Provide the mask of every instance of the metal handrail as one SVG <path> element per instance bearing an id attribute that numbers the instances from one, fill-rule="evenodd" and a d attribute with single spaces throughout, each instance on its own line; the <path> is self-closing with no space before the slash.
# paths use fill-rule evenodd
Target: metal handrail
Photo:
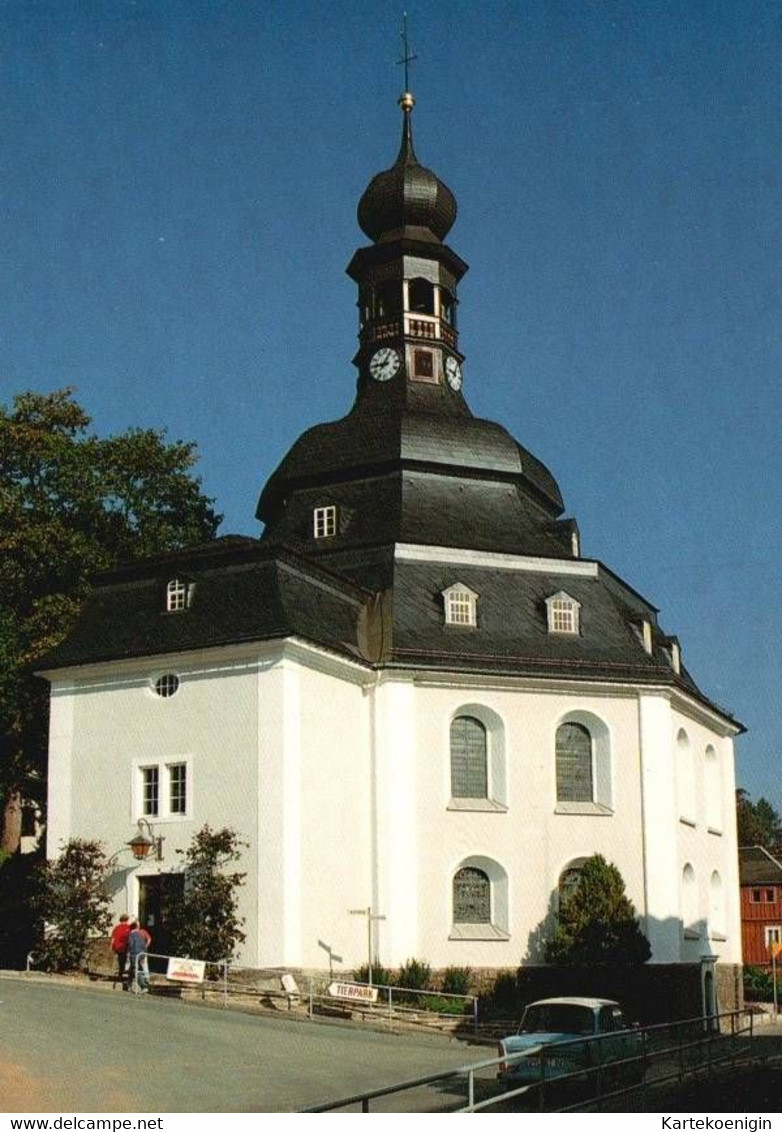
<path id="1" fill-rule="evenodd" d="M 754 1037 L 752 1016 L 747 1027 L 741 1025 L 742 1012 L 734 1011 L 711 1016 L 707 1019 L 698 1017 L 599 1035 L 586 1036 L 555 1044 L 557 1054 L 572 1046 L 598 1045 L 602 1040 L 635 1034 L 641 1038 L 642 1048 L 640 1054 L 610 1062 L 611 1069 L 641 1063 L 643 1069 L 643 1080 L 627 1088 L 598 1093 L 597 1104 L 677 1079 L 682 1080 L 697 1073 L 701 1067 L 686 1069 L 681 1065 L 673 1072 L 647 1081 L 647 1069 L 651 1060 L 683 1050 L 708 1045 L 710 1052 L 717 1041 L 724 1040 L 727 1047 L 725 1056 L 709 1057 L 708 1068 L 730 1059 L 734 1064 L 736 1057 L 735 1039 L 744 1033 Z M 466 1077 L 468 1102 L 459 1112 L 475 1112 L 508 1101 L 555 1082 L 559 1086 L 570 1080 L 582 1080 L 594 1076 L 599 1081 L 608 1064 L 599 1060 L 597 1064 L 580 1067 L 572 1073 L 558 1074 L 547 1082 L 543 1075 L 540 1080 L 507 1090 L 495 1096 L 476 1102 L 474 1094 L 475 1074 L 483 1070 L 516 1063 L 542 1053 L 541 1067 L 545 1066 L 546 1052 L 552 1049 L 551 1045 L 542 1044 L 520 1052 L 486 1060 L 357 1094 L 324 1104 L 303 1108 L 301 1112 L 328 1112 L 361 1104 L 361 1112 L 369 1112 L 372 1100 L 431 1084 Z M 667 1030 L 683 1030 L 686 1026 L 718 1025 L 720 1020 L 731 1018 L 730 1032 L 712 1028 L 700 1032 L 694 1041 L 650 1051 L 647 1035 Z M 556 1111 L 573 1111 L 594 1105 L 596 1101 L 594 1096 L 587 1101 L 561 1108 Z"/>

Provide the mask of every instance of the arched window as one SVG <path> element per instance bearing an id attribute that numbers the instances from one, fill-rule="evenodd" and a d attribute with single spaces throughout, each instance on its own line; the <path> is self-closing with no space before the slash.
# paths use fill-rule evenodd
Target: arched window
<path id="1" fill-rule="evenodd" d="M 451 888 L 452 918 L 449 939 L 493 940 L 509 938 L 509 897 L 507 872 L 496 860 L 482 855 L 474 855 L 462 859 L 452 875 Z"/>
<path id="2" fill-rule="evenodd" d="M 491 885 L 488 875 L 481 869 L 473 867 L 463 867 L 454 875 L 453 886 L 453 923 L 483 924 L 491 923 Z"/>
<path id="3" fill-rule="evenodd" d="M 722 790 L 721 773 L 719 759 L 715 749 L 711 744 L 706 747 L 705 754 L 705 782 L 706 804 L 706 819 L 708 827 L 715 830 L 721 830 L 723 822 L 722 813 Z"/>
<path id="4" fill-rule="evenodd" d="M 447 809 L 460 811 L 485 811 L 506 812 L 508 802 L 505 739 L 505 728 L 502 718 L 485 704 L 477 702 L 462 703 L 448 718 L 447 729 L 443 738 L 443 759 L 444 789 L 450 792 Z M 487 868 L 488 876 L 492 876 L 491 868 Z M 464 865 L 477 863 L 464 861 Z"/>
<path id="5" fill-rule="evenodd" d="M 458 716 L 452 721 L 450 731 L 451 793 L 453 798 L 488 798 L 487 750 L 487 736 L 486 729 L 480 721 L 470 716 Z"/>
<path id="6" fill-rule="evenodd" d="M 594 802 L 593 758 L 592 737 L 587 727 L 578 722 L 564 722 L 556 731 L 556 766 L 557 800 L 561 802 Z"/>
<path id="7" fill-rule="evenodd" d="M 695 872 L 691 864 L 687 863 L 683 868 L 682 877 L 681 909 L 683 930 L 686 936 L 697 938 L 700 934 L 698 919 L 698 893 Z"/>
<path id="8" fill-rule="evenodd" d="M 398 315 L 402 309 L 402 291 L 401 280 L 389 279 L 378 283 L 375 292 L 376 318 L 385 319 Z"/>
<path id="9" fill-rule="evenodd" d="M 456 309 L 455 300 L 450 291 L 443 287 L 440 288 L 440 302 L 441 318 L 449 325 L 455 327 L 456 323 Z"/>
<path id="10" fill-rule="evenodd" d="M 682 728 L 677 732 L 676 747 L 676 772 L 679 801 L 679 817 L 689 823 L 695 823 L 695 794 L 694 771 L 690 741 L 686 731 Z"/>
<path id="11" fill-rule="evenodd" d="M 573 895 L 578 888 L 580 883 L 582 870 L 585 858 L 579 858 L 570 862 L 559 876 L 558 889 L 559 902 L 560 908 Z"/>
<path id="12" fill-rule="evenodd" d="M 434 285 L 424 278 L 414 278 L 409 281 L 408 290 L 410 312 L 419 314 L 434 315 Z"/>
<path id="13" fill-rule="evenodd" d="M 724 890 L 722 881 L 719 872 L 715 870 L 711 873 L 710 884 L 710 896 L 709 925 L 711 935 L 723 936 L 725 932 L 725 913 Z"/>

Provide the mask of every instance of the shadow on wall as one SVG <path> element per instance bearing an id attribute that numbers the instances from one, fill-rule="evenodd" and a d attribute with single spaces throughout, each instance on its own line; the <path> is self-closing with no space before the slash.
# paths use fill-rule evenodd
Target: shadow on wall
<path id="1" fill-rule="evenodd" d="M 557 920 L 558 896 L 553 892 L 544 918 L 529 934 L 526 953 L 515 975 L 507 976 L 502 993 L 507 1006 L 517 1013 L 528 1003 L 539 998 L 563 996 L 587 996 L 619 1000 L 625 1007 L 630 1018 L 646 1024 L 699 1016 L 704 1010 L 705 978 L 712 965 L 701 960 L 718 952 L 721 939 L 710 939 L 707 920 L 699 918 L 685 929 L 679 916 L 658 920 L 647 918 L 646 934 L 652 939 L 678 940 L 679 962 L 655 962 L 654 954 L 645 964 L 627 965 L 554 966 L 545 962 L 545 944 L 553 935 Z M 743 1006 L 742 981 L 740 964 L 716 964 L 713 974 L 717 1011 L 729 1011 Z"/>

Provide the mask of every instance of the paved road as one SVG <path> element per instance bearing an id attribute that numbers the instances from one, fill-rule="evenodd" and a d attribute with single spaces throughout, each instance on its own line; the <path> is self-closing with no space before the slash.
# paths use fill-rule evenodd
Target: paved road
<path id="1" fill-rule="evenodd" d="M 337 1025 L 245 1015 L 146 997 L 0 978 L 0 1109 L 7 1112 L 173 1112 L 286 1111 L 479 1060 L 487 1051 L 435 1036 L 393 1036 Z M 442 1105 L 447 1096 L 432 1094 L 426 1105 Z"/>

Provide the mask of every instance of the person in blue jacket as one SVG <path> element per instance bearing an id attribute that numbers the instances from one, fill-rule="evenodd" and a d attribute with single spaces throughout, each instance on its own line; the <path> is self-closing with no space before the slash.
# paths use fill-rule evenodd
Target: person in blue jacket
<path id="1" fill-rule="evenodd" d="M 133 920 L 128 938 L 129 971 L 132 988 L 145 995 L 149 990 L 148 967 L 147 953 L 152 940 L 148 931 L 136 921 Z"/>

